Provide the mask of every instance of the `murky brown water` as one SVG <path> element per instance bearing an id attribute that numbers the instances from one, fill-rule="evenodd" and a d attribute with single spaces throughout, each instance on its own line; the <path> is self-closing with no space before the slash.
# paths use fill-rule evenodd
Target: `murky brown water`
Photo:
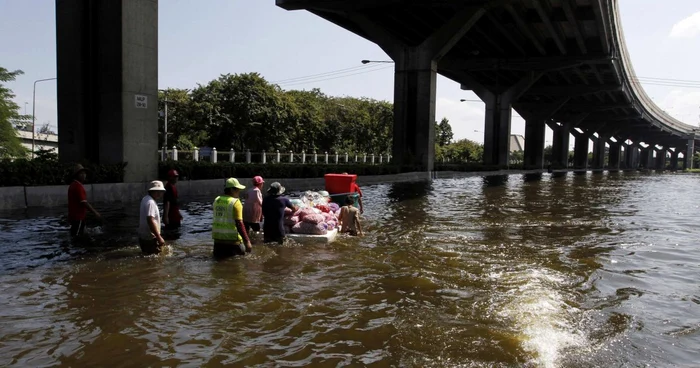
<path id="1" fill-rule="evenodd" d="M 641 175 L 637 173 L 473 178 L 365 187 L 368 234 L 365 238 L 344 238 L 329 246 L 257 246 L 252 257 L 213 261 L 209 239 L 210 199 L 190 202 L 185 209 L 186 225 L 167 256 L 141 257 L 133 234 L 138 204 L 102 210 L 109 221 L 93 235 L 102 246 L 88 249 L 71 246 L 59 212 L 36 211 L 5 213 L 1 221 L 0 243 L 4 250 L 0 263 L 0 366 L 145 367 L 177 366 L 322 367 L 353 366 L 384 367 L 549 367 L 692 366 L 700 362 L 700 251 L 698 247 L 698 175 Z"/>

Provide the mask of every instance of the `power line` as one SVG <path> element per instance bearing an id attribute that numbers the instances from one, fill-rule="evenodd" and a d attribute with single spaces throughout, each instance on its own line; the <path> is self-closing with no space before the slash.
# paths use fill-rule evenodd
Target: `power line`
<path id="1" fill-rule="evenodd" d="M 286 79 L 270 82 L 274 84 L 289 83 L 302 80 L 311 79 L 327 76 L 346 73 L 362 69 L 365 69 L 374 67 L 377 65 L 362 65 L 343 69 L 341 69 L 322 73 Z"/>
<path id="2" fill-rule="evenodd" d="M 377 68 L 370 70 L 365 70 L 361 72 L 354 73 L 331 77 L 319 79 L 310 80 L 298 82 L 286 83 L 282 83 L 282 86 L 289 87 L 287 86 L 301 85 L 305 84 L 322 82 L 335 79 L 344 78 L 356 75 L 364 74 L 373 72 L 386 69 L 393 68 L 393 64 L 392 66 L 388 66 Z"/>

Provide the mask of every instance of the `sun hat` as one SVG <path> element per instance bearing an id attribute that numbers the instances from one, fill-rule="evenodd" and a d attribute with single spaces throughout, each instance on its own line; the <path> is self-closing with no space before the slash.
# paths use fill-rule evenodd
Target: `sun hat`
<path id="1" fill-rule="evenodd" d="M 278 182 L 273 182 L 267 192 L 272 195 L 280 195 L 284 193 L 285 192 L 285 188 Z"/>
<path id="2" fill-rule="evenodd" d="M 245 186 L 240 184 L 238 180 L 235 178 L 230 178 L 226 180 L 225 185 L 225 189 L 232 188 L 241 189 L 245 189 Z"/>
<path id="3" fill-rule="evenodd" d="M 155 180 L 150 182 L 148 191 L 165 191 L 164 185 L 163 185 L 162 181 Z"/>
<path id="4" fill-rule="evenodd" d="M 73 168 L 73 174 L 74 176 L 78 174 L 79 172 L 83 171 L 87 171 L 86 167 L 85 169 L 81 164 L 76 164 Z"/>
<path id="5" fill-rule="evenodd" d="M 168 177 L 171 178 L 175 177 L 179 177 L 179 173 L 174 169 L 171 169 L 168 173 Z"/>
<path id="6" fill-rule="evenodd" d="M 253 179 L 253 181 L 254 185 L 258 185 L 264 183 L 264 181 L 262 177 L 260 176 L 255 176 Z"/>

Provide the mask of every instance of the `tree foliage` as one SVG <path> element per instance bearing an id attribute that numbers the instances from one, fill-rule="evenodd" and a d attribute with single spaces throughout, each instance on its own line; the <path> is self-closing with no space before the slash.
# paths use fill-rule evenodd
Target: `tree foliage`
<path id="1" fill-rule="evenodd" d="M 27 156 L 27 150 L 23 147 L 15 129 L 15 125 L 19 125 L 29 119 L 19 113 L 19 106 L 11 100 L 14 96 L 11 90 L 4 85 L 4 83 L 13 81 L 19 75 L 24 73 L 20 70 L 16 70 L 11 72 L 4 68 L 0 67 L 0 158 L 21 158 Z"/>
<path id="2" fill-rule="evenodd" d="M 451 126 L 448 119 L 444 117 L 440 122 L 441 123 L 436 123 L 435 128 L 435 135 L 436 143 L 440 146 L 445 146 L 449 144 L 453 140 L 454 136 Z"/>
<path id="3" fill-rule="evenodd" d="M 317 89 L 301 91 L 295 90 L 286 91 L 268 82 L 257 73 L 226 74 L 204 85 L 199 85 L 190 92 L 183 89 L 169 89 L 159 93 L 159 110 L 164 113 L 164 100 L 168 97 L 168 147 L 176 146 L 180 149 L 208 146 L 215 147 L 220 151 L 232 149 L 239 152 L 249 149 L 254 152 L 293 151 L 388 153 L 391 147 L 393 120 L 392 105 L 388 102 L 362 98 L 327 96 Z M 164 114 L 160 113 L 160 146 L 163 145 Z"/>

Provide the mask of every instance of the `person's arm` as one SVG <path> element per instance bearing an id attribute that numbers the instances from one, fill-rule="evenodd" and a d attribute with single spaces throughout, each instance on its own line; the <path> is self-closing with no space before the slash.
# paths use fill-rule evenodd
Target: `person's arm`
<path id="1" fill-rule="evenodd" d="M 257 193 L 257 204 L 261 209 L 263 201 L 263 197 L 261 191 L 258 190 Z M 258 222 L 262 222 L 263 220 L 262 210 L 260 210 L 260 217 L 258 220 Z"/>
<path id="2" fill-rule="evenodd" d="M 159 245 L 160 246 L 164 246 L 165 242 L 160 233 L 160 229 L 158 229 L 158 226 L 155 220 L 154 216 L 148 216 L 148 223 L 150 231 L 154 234 Z"/>
<path id="3" fill-rule="evenodd" d="M 285 201 L 285 206 L 295 212 L 298 210 L 298 207 L 292 204 L 290 200 L 287 198 Z"/>
<path id="4" fill-rule="evenodd" d="M 360 185 L 355 184 L 355 188 L 358 194 L 359 194 L 359 198 L 358 200 L 360 212 L 362 214 L 364 213 L 363 206 L 363 200 L 362 202 L 363 195 L 360 187 L 358 186 Z"/>
<path id="5" fill-rule="evenodd" d="M 357 226 L 358 234 L 358 235 L 363 236 L 363 233 L 360 221 L 359 215 L 356 212 L 355 217 L 355 221 Z"/>
<path id="6" fill-rule="evenodd" d="M 168 225 L 169 221 L 169 217 L 168 215 L 170 211 L 170 203 L 169 201 L 165 201 L 164 205 L 163 222 L 164 224 Z"/>
<path id="7" fill-rule="evenodd" d="M 343 226 L 343 220 L 345 212 L 345 207 L 341 207 L 340 213 L 338 219 L 338 226 L 341 232 L 342 232 Z"/>
<path id="8" fill-rule="evenodd" d="M 98 219 L 101 218 L 100 214 L 88 203 L 86 193 L 84 187 L 81 185 L 79 188 L 79 192 L 80 200 L 81 204 L 94 214 Z"/>
<path id="9" fill-rule="evenodd" d="M 242 205 L 239 199 L 234 205 L 233 212 L 233 216 L 235 225 L 237 230 L 241 237 L 246 248 L 246 251 L 250 252 L 252 249 L 251 242 L 244 225 L 242 215 Z"/>

